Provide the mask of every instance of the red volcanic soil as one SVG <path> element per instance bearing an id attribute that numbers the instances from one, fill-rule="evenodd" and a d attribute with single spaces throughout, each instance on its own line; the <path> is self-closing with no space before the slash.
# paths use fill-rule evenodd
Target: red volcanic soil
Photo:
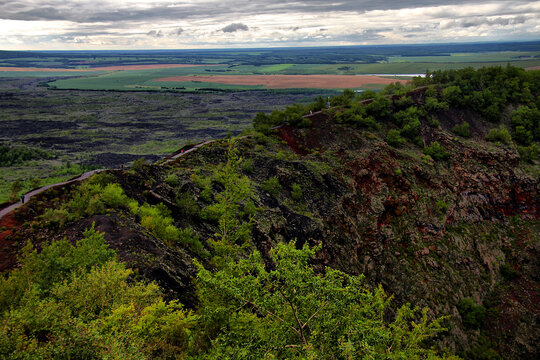
<path id="1" fill-rule="evenodd" d="M 352 88 L 361 87 L 370 84 L 388 84 L 398 82 L 404 83 L 408 80 L 399 80 L 372 75 L 231 75 L 227 76 L 181 76 L 162 78 L 153 81 L 172 82 L 188 82 L 193 81 L 234 85 L 262 85 L 271 88 L 310 88 L 333 89 Z"/>
<path id="2" fill-rule="evenodd" d="M 217 64 L 213 64 L 209 65 L 205 64 L 152 64 L 148 65 L 124 65 L 114 66 L 96 67 L 84 69 L 51 68 L 22 67 L 0 67 L 0 71 L 28 71 L 51 72 L 65 71 L 72 72 L 99 71 L 109 71 L 132 70 L 147 70 L 154 69 L 177 68 L 191 67 L 208 66 L 217 66 Z"/>
<path id="3" fill-rule="evenodd" d="M 12 268 L 16 263 L 17 259 L 16 255 L 18 250 L 15 245 L 14 240 L 9 236 L 13 234 L 13 229 L 19 226 L 19 225 L 15 219 L 13 211 L 12 213 L 5 215 L 0 221 L 0 273 L 4 271 Z"/>

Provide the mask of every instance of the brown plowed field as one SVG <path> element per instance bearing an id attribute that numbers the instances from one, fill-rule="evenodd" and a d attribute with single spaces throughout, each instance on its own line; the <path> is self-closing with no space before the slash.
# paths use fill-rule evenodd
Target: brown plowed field
<path id="1" fill-rule="evenodd" d="M 50 72 L 66 71 L 70 72 L 93 71 L 107 71 L 130 70 L 149 70 L 154 69 L 177 68 L 189 67 L 208 66 L 217 66 L 213 64 L 209 65 L 203 64 L 151 64 L 149 65 L 128 65 L 114 66 L 98 67 L 83 69 L 52 68 L 21 67 L 0 67 L 0 71 L 27 71 Z"/>
<path id="2" fill-rule="evenodd" d="M 399 80 L 371 75 L 273 75 L 232 75 L 228 76 L 181 76 L 162 78 L 153 81 L 174 82 L 188 82 L 193 81 L 234 85 L 262 85 L 271 88 L 279 89 L 280 88 L 309 88 L 332 89 L 354 88 L 364 86 L 370 84 L 388 84 L 396 82 L 406 82 L 406 80 Z"/>

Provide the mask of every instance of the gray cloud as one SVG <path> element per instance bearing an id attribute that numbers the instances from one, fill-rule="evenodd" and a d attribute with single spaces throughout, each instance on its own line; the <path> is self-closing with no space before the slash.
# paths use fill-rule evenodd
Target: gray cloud
<path id="1" fill-rule="evenodd" d="M 249 29 L 247 25 L 240 23 L 233 23 L 231 24 L 226 26 L 221 30 L 226 33 L 230 33 L 240 31 L 246 31 Z"/>
<path id="2" fill-rule="evenodd" d="M 157 38 L 160 38 L 164 36 L 161 30 L 157 31 L 156 30 L 152 30 L 150 31 L 149 31 L 146 35 Z"/>
<path id="3" fill-rule="evenodd" d="M 502 26 L 522 24 L 526 22 L 529 18 L 525 16 L 518 16 L 511 18 L 504 18 L 500 17 L 494 18 L 480 17 L 468 18 L 457 20 L 452 21 L 440 27 L 441 29 L 458 28 L 467 28 L 479 26 L 483 25 L 487 25 L 491 26 L 498 25 Z"/>
<path id="4" fill-rule="evenodd" d="M 118 43 L 123 46 L 131 42 L 140 46 L 176 46 L 180 43 L 189 45 L 208 44 L 212 46 L 227 44 L 241 45 L 250 44 L 257 45 L 280 43 L 284 45 L 294 45 L 311 42 L 329 43 L 388 43 L 414 37 L 417 42 L 450 40 L 454 41 L 487 40 L 517 39 L 521 36 L 531 39 L 540 36 L 538 28 L 540 15 L 538 8 L 539 0 L 375 0 L 227 0 L 183 0 L 176 2 L 161 0 L 130 2 L 111 0 L 0 0 L 0 19 L 36 21 L 66 21 L 61 24 L 48 25 L 28 23 L 29 30 L 16 34 L 8 28 L 4 35 L 0 35 L 5 41 L 1 46 L 24 43 L 26 38 L 31 38 L 45 33 L 57 42 L 72 42 L 87 41 L 94 44 Z M 413 9 L 422 7 L 441 7 L 425 11 L 413 12 L 415 16 L 407 18 L 400 15 L 384 13 L 383 10 Z M 249 39 L 227 35 L 239 31 L 250 31 Z M 452 28 L 466 29 L 458 36 L 441 30 Z M 251 17 L 264 14 L 256 24 Z M 475 26 L 482 26 L 482 35 L 475 31 Z M 365 13 L 372 10 L 381 10 L 381 13 Z M 479 7 L 484 4 L 491 4 L 496 6 Z M 18 24 L 16 28 L 27 26 Z"/>
<path id="5" fill-rule="evenodd" d="M 378 0 L 342 0 L 335 2 L 324 0 L 254 0 L 250 1 L 242 0 L 230 0 L 226 2 L 219 0 L 198 3 L 182 3 L 178 6 L 170 6 L 170 3 L 163 4 L 158 1 L 150 3 L 152 6 L 141 8 L 133 5 L 121 7 L 113 0 L 79 1 L 75 4 L 71 1 L 59 0 L 42 1 L 38 0 L 0 0 L 0 18 L 16 20 L 63 20 L 77 22 L 100 22 L 169 20 L 220 17 L 228 15 L 236 15 L 281 14 L 297 12 L 314 13 L 322 13 L 336 11 L 344 11 L 360 13 L 372 10 L 384 10 L 433 6 L 450 5 L 494 3 L 502 3 L 510 10 L 517 5 L 525 5 L 531 2 L 526 0 L 448 0 L 443 3 L 439 0 L 420 0 L 384 1 Z"/>

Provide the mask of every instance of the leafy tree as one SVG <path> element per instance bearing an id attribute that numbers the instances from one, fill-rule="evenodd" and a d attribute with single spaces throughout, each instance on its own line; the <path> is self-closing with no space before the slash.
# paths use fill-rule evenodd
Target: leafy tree
<path id="1" fill-rule="evenodd" d="M 253 215 L 248 212 L 244 212 L 247 216 L 247 222 L 242 217 L 243 212 L 240 210 L 247 205 L 252 193 L 252 185 L 250 180 L 239 172 L 242 161 L 235 146 L 235 138 L 229 139 L 227 154 L 227 161 L 225 165 L 219 169 L 215 176 L 224 185 L 224 190 L 215 196 L 217 202 L 207 207 L 207 211 L 212 212 L 219 220 L 219 231 L 215 234 L 215 238 L 208 242 L 213 246 L 216 253 L 214 260 L 218 264 L 231 258 L 235 258 L 240 252 L 250 246 L 251 227 Z"/>
<path id="2" fill-rule="evenodd" d="M 514 138 L 520 145 L 529 145 L 533 140 L 540 140 L 540 110 L 526 106 L 520 106 L 512 115 L 512 126 L 514 130 Z"/>
<path id="3" fill-rule="evenodd" d="M 462 101 L 462 92 L 460 87 L 455 85 L 453 86 L 449 86 L 443 89 L 442 92 L 442 99 L 449 104 L 454 105 L 452 106 L 457 106 L 461 105 Z"/>
<path id="4" fill-rule="evenodd" d="M 10 200 L 15 200 L 20 192 L 23 190 L 24 186 L 24 184 L 22 180 L 18 179 L 14 181 L 13 181 L 10 186 Z"/>
<path id="5" fill-rule="evenodd" d="M 334 359 L 338 358 L 401 359 L 438 359 L 435 351 L 423 348 L 424 341 L 446 330 L 441 325 L 442 318 L 428 321 L 427 309 L 420 311 L 407 305 L 400 308 L 392 322 L 387 321 L 387 310 L 391 300 L 380 287 L 371 292 L 363 283 L 363 276 L 353 276 L 328 268 L 318 275 L 308 263 L 320 247 L 310 248 L 305 244 L 302 249 L 296 249 L 296 243 L 289 244 L 280 244 L 269 252 L 274 265 L 269 269 L 264 266 L 261 255 L 255 251 L 249 258 L 228 262 L 225 267 L 213 273 L 200 266 L 197 278 L 199 297 L 201 301 L 199 314 L 203 327 L 203 338 L 210 339 L 206 344 L 209 359 Z"/>

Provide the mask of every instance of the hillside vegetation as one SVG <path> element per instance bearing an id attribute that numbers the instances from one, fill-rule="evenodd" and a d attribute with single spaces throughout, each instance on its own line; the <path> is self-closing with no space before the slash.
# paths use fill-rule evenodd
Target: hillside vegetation
<path id="1" fill-rule="evenodd" d="M 48 191 L 0 221 L 1 265 L 7 271 L 0 281 L 0 354 L 6 358 L 221 359 L 427 359 L 463 357 L 469 359 L 532 359 L 538 357 L 539 251 L 538 157 L 540 72 L 507 67 L 435 72 L 406 86 L 393 84 L 380 93 L 347 91 L 329 99 L 319 98 L 309 105 L 298 104 L 254 117 L 253 128 L 236 139 L 216 141 L 169 162 L 150 164 L 138 162 L 130 169 L 103 172 L 84 182 Z"/>

